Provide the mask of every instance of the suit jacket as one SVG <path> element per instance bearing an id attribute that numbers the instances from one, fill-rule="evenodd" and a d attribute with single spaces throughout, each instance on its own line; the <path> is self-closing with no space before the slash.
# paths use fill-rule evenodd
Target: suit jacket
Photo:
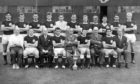
<path id="1" fill-rule="evenodd" d="M 38 48 L 41 52 L 42 49 L 47 50 L 52 50 L 53 49 L 52 38 L 51 36 L 47 35 L 47 38 L 44 37 L 44 35 L 40 35 L 42 36 L 39 36 L 38 44 Z"/>
<path id="2" fill-rule="evenodd" d="M 119 36 L 115 36 L 114 38 L 116 42 L 116 47 L 122 49 L 127 49 L 128 45 L 127 40 L 128 39 L 124 36 L 123 35 L 121 40 L 119 37 Z"/>

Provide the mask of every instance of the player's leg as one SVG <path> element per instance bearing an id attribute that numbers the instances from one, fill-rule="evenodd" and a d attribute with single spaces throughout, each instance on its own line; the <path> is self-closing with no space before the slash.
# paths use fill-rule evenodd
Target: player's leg
<path id="1" fill-rule="evenodd" d="M 80 60 L 81 64 L 80 67 L 81 65 L 81 69 L 84 68 L 85 61 L 84 58 L 85 58 L 84 55 L 86 51 L 86 49 L 84 48 L 79 48 L 80 52 L 80 58 L 81 62 Z"/>
<path id="2" fill-rule="evenodd" d="M 39 69 L 37 68 L 39 68 L 38 64 L 39 66 L 39 52 L 37 48 L 32 48 L 32 53 L 34 54 L 35 58 L 35 68 Z"/>
<path id="3" fill-rule="evenodd" d="M 4 64 L 5 66 L 8 62 L 7 61 L 7 47 L 8 43 L 7 39 L 5 35 L 3 35 L 2 40 L 3 53 L 1 54 L 3 54 Z"/>
<path id="4" fill-rule="evenodd" d="M 131 50 L 131 62 L 134 63 L 135 63 L 135 56 L 134 45 L 136 41 L 136 37 L 133 33 L 131 36 L 130 44 Z"/>
<path id="5" fill-rule="evenodd" d="M 59 49 L 58 48 L 54 48 L 54 58 L 55 64 L 55 68 L 56 70 L 59 66 L 58 65 L 58 59 Z"/>
<path id="6" fill-rule="evenodd" d="M 111 53 L 110 49 L 104 49 L 103 52 L 105 55 L 105 62 L 107 69 L 109 66 L 109 62 L 110 64 L 109 57 L 110 53 Z"/>
<path id="7" fill-rule="evenodd" d="M 99 53 L 99 66 L 102 67 L 105 60 L 105 54 L 102 48 L 101 50 L 100 48 Z"/>
<path id="8" fill-rule="evenodd" d="M 65 69 L 66 67 L 65 68 L 66 62 L 66 52 L 64 48 L 63 47 L 61 52 L 62 54 L 62 68 Z"/>
<path id="9" fill-rule="evenodd" d="M 90 68 L 90 61 L 91 57 L 90 50 L 89 48 L 86 48 L 86 54 L 87 52 L 86 59 L 86 64 L 87 68 Z"/>
<path id="10" fill-rule="evenodd" d="M 113 66 L 112 67 L 116 68 L 116 65 L 117 53 L 114 49 L 112 49 L 111 54 L 113 55 L 112 62 Z"/>
<path id="11" fill-rule="evenodd" d="M 30 48 L 26 48 L 23 52 L 24 59 L 25 63 L 25 68 L 28 68 L 29 67 L 28 60 L 28 56 L 31 52 L 30 51 L 31 49 Z"/>

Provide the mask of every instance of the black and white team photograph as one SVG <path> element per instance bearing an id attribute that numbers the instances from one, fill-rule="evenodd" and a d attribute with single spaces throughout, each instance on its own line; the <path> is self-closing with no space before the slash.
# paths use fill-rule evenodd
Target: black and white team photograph
<path id="1" fill-rule="evenodd" d="M 140 82 L 140 17 L 140 0 L 0 0 L 0 84 L 139 84 Z"/>

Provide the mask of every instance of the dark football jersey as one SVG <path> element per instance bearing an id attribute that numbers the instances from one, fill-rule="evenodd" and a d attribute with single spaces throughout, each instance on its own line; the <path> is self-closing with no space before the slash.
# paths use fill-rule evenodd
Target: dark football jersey
<path id="1" fill-rule="evenodd" d="M 2 22 L 2 26 L 3 25 L 6 27 L 11 27 L 14 23 L 11 21 L 6 21 Z M 8 30 L 10 31 L 3 31 L 3 34 L 8 35 L 9 35 L 13 34 L 13 30 Z"/>
<path id="2" fill-rule="evenodd" d="M 65 40 L 65 37 L 61 36 L 57 37 L 58 36 L 53 36 L 53 41 L 55 41 L 57 43 L 61 43 L 61 40 Z"/>
<path id="3" fill-rule="evenodd" d="M 77 28 L 75 27 L 79 25 L 79 23 L 78 22 L 72 23 L 74 22 L 68 22 L 68 24 L 67 25 L 71 27 L 69 28 Z"/>
<path id="4" fill-rule="evenodd" d="M 110 28 L 110 26 L 107 22 L 107 25 L 103 25 L 103 23 L 101 23 L 100 26 L 99 30 L 100 29 L 104 30 L 103 31 L 102 33 L 98 33 L 101 34 L 104 38 L 106 35 L 106 29 Z"/>
<path id="5" fill-rule="evenodd" d="M 122 25 L 118 22 L 113 22 L 111 25 L 114 27 L 119 27 L 119 25 Z M 113 30 L 112 33 L 113 35 L 117 35 L 117 30 Z"/>
<path id="6" fill-rule="evenodd" d="M 46 21 L 42 24 L 45 25 L 46 28 L 52 28 L 52 27 L 55 23 L 52 21 Z"/>
<path id="7" fill-rule="evenodd" d="M 28 24 L 25 22 L 17 22 L 16 25 L 17 26 L 20 28 L 26 28 L 24 27 Z M 24 32 L 19 32 L 22 34 L 27 34 L 27 31 L 22 31 Z"/>
<path id="8" fill-rule="evenodd" d="M 26 41 L 28 43 L 34 44 L 37 40 L 38 42 L 38 37 L 36 36 L 31 37 L 28 35 L 24 37 L 24 41 Z"/>
<path id="9" fill-rule="evenodd" d="M 127 22 L 123 24 L 127 27 L 125 28 L 132 28 L 134 24 L 135 26 L 135 23 L 133 22 Z M 125 33 L 131 34 L 135 33 L 134 30 L 130 30 L 132 31 L 125 31 Z"/>
<path id="10" fill-rule="evenodd" d="M 32 22 L 28 25 L 31 26 L 31 29 L 39 29 L 41 24 L 40 22 Z M 37 33 L 41 33 L 42 32 L 34 31 Z"/>
<path id="11" fill-rule="evenodd" d="M 115 41 L 114 38 L 115 37 L 109 36 L 111 37 L 104 36 L 106 37 L 103 37 L 102 41 L 103 41 L 107 44 L 111 44 Z"/>
<path id="12" fill-rule="evenodd" d="M 99 29 L 100 25 L 99 23 L 95 24 L 94 23 L 90 24 L 91 27 L 90 28 L 94 29 L 94 27 L 98 27 Z"/>
<path id="13" fill-rule="evenodd" d="M 87 40 L 89 39 L 85 36 L 86 37 L 80 36 L 78 36 L 77 39 L 80 43 L 81 44 L 87 44 L 86 40 Z"/>
<path id="14" fill-rule="evenodd" d="M 89 23 L 87 24 L 82 24 L 84 23 L 80 24 L 80 27 L 84 30 L 89 30 L 90 28 L 90 24 Z"/>

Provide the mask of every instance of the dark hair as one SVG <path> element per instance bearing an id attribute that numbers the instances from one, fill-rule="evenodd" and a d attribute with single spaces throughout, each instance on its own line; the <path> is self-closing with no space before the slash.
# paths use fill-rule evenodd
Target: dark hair
<path id="1" fill-rule="evenodd" d="M 55 31 L 57 30 L 61 30 L 58 26 L 57 28 L 56 26 Z"/>

